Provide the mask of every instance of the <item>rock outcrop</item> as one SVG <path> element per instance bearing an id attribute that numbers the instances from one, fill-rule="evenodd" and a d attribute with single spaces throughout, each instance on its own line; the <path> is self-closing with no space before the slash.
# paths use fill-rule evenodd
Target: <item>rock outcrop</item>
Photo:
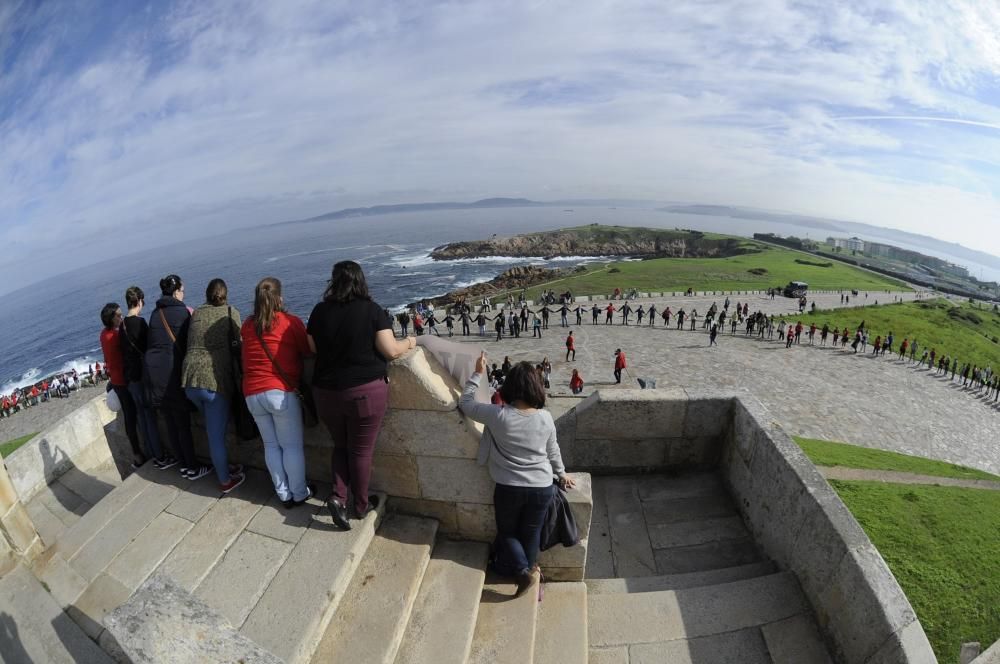
<path id="1" fill-rule="evenodd" d="M 563 270 L 528 265 L 512 267 L 491 280 L 475 284 L 468 287 L 456 290 L 444 295 L 423 300 L 438 305 L 444 305 L 452 303 L 464 298 L 474 301 L 487 296 L 494 296 L 500 292 L 525 288 L 556 279 L 565 274 Z"/>

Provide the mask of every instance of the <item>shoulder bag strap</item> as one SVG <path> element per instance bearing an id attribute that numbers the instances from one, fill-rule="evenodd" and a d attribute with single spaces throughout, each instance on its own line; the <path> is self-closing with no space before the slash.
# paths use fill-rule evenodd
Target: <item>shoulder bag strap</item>
<path id="1" fill-rule="evenodd" d="M 255 332 L 265 353 L 271 361 L 278 374 L 287 385 L 291 385 L 293 390 L 296 394 L 300 394 L 298 387 L 293 384 L 293 383 L 285 373 L 267 346 L 255 322 L 254 327 Z"/>
<path id="2" fill-rule="evenodd" d="M 127 331 L 127 327 L 123 319 L 121 326 L 121 332 L 131 346 L 137 353 L 142 353 L 131 338 Z"/>
<path id="3" fill-rule="evenodd" d="M 162 308 L 158 308 L 157 310 L 160 318 L 170 339 L 171 339 L 172 343 L 176 344 L 176 338 L 170 326 L 167 321 L 164 313 Z"/>

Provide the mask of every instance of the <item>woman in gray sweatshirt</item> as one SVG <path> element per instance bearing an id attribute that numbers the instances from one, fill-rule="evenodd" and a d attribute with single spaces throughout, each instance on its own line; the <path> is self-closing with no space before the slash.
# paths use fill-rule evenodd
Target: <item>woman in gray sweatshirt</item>
<path id="1" fill-rule="evenodd" d="M 545 410 L 545 391 L 535 369 L 527 362 L 520 362 L 511 368 L 500 390 L 504 405 L 497 405 L 475 402 L 475 393 L 487 369 L 485 351 L 477 360 L 474 373 L 466 383 L 460 402 L 461 411 L 469 417 L 486 425 L 480 444 L 479 464 L 488 464 L 490 474 L 496 483 L 494 498 L 497 532 L 490 564 L 498 574 L 517 578 L 518 595 L 522 594 L 542 577 L 536 564 L 545 514 L 553 495 L 553 474 L 564 488 L 572 488 L 575 482 L 565 471 L 556 437 L 555 425 L 551 414 Z"/>

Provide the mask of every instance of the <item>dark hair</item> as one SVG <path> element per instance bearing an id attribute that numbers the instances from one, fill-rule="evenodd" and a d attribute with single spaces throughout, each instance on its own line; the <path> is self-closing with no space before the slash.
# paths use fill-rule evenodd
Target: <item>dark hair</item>
<path id="1" fill-rule="evenodd" d="M 508 371 L 503 384 L 500 389 L 501 396 L 505 403 L 512 404 L 519 399 L 533 408 L 543 408 L 545 404 L 545 391 L 541 380 L 536 370 L 529 362 L 521 361 L 511 367 Z"/>
<path id="2" fill-rule="evenodd" d="M 354 261 L 342 261 L 335 264 L 332 269 L 332 274 L 327 288 L 323 296 L 324 301 L 331 301 L 345 303 L 355 299 L 371 300 L 364 274 L 360 265 Z"/>
<path id="3" fill-rule="evenodd" d="M 116 312 L 120 310 L 120 306 L 116 303 L 110 302 L 103 306 L 100 315 L 102 323 L 106 329 L 113 329 L 114 317 Z"/>
<path id="4" fill-rule="evenodd" d="M 180 277 L 174 274 L 170 274 L 160 280 L 159 284 L 161 289 L 162 296 L 172 296 L 175 292 L 183 287 Z"/>
<path id="5" fill-rule="evenodd" d="M 259 282 L 255 288 L 254 309 L 254 323 L 258 334 L 262 335 L 271 328 L 276 313 L 283 311 L 282 298 L 281 300 L 282 286 L 280 280 L 273 277 L 266 277 Z"/>
<path id="6" fill-rule="evenodd" d="M 223 305 L 227 303 L 228 288 L 224 280 L 220 278 L 215 278 L 210 281 L 206 289 L 206 302 L 216 306 Z"/>
<path id="7" fill-rule="evenodd" d="M 137 286 L 130 286 L 125 293 L 125 299 L 128 308 L 133 308 L 139 305 L 140 302 L 144 301 L 144 292 Z"/>

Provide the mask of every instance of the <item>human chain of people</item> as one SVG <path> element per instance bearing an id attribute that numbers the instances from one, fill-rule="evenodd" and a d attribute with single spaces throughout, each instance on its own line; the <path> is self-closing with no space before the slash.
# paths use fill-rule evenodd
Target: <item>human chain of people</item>
<path id="1" fill-rule="evenodd" d="M 717 346 L 721 338 L 739 336 L 781 343 L 786 348 L 803 345 L 838 349 L 850 353 L 885 357 L 957 382 L 971 395 L 996 403 L 1000 400 L 1000 376 L 990 367 L 961 361 L 956 354 L 921 344 L 920 339 L 895 334 L 891 331 L 872 332 L 863 319 L 855 328 L 833 328 L 828 324 L 804 323 L 792 313 L 766 313 L 761 307 L 751 313 L 750 301 L 735 301 L 728 296 L 720 303 L 713 300 L 701 314 L 695 303 L 687 306 L 670 305 L 652 300 L 646 302 L 616 290 L 617 299 L 577 303 L 569 293 L 560 294 L 556 303 L 550 303 L 551 294 L 544 294 L 541 307 L 532 308 L 523 297 L 515 302 L 512 296 L 496 308 L 486 299 L 478 303 L 478 312 L 462 299 L 446 308 L 442 317 L 431 305 L 415 307 L 396 316 L 402 335 L 409 335 L 411 324 L 415 335 L 432 334 L 443 336 L 438 325 L 443 325 L 446 336 L 475 336 L 492 339 L 496 342 L 529 334 L 539 340 L 558 316 L 558 327 L 566 329 L 576 326 L 620 326 L 706 333 L 709 346 Z M 878 305 L 872 294 L 846 291 L 826 294 L 824 305 L 833 308 Z M 627 370 L 625 354 L 619 347 L 613 355 L 613 372 L 616 384 L 620 384 L 622 371 Z M 817 301 L 804 296 L 793 299 L 800 314 L 817 309 Z M 575 360 L 577 342 L 570 330 L 565 341 L 567 363 Z M 570 377 L 570 391 L 575 394 L 583 392 L 583 377 L 574 369 Z M 508 360 L 490 372 L 491 384 L 502 385 Z M 547 387 L 552 370 L 547 356 L 536 366 Z M 888 292 L 878 294 L 890 302 L 904 302 L 906 295 Z M 764 291 L 765 301 L 775 302 L 777 292 Z M 923 299 L 924 292 L 910 294 L 910 299 Z"/>

